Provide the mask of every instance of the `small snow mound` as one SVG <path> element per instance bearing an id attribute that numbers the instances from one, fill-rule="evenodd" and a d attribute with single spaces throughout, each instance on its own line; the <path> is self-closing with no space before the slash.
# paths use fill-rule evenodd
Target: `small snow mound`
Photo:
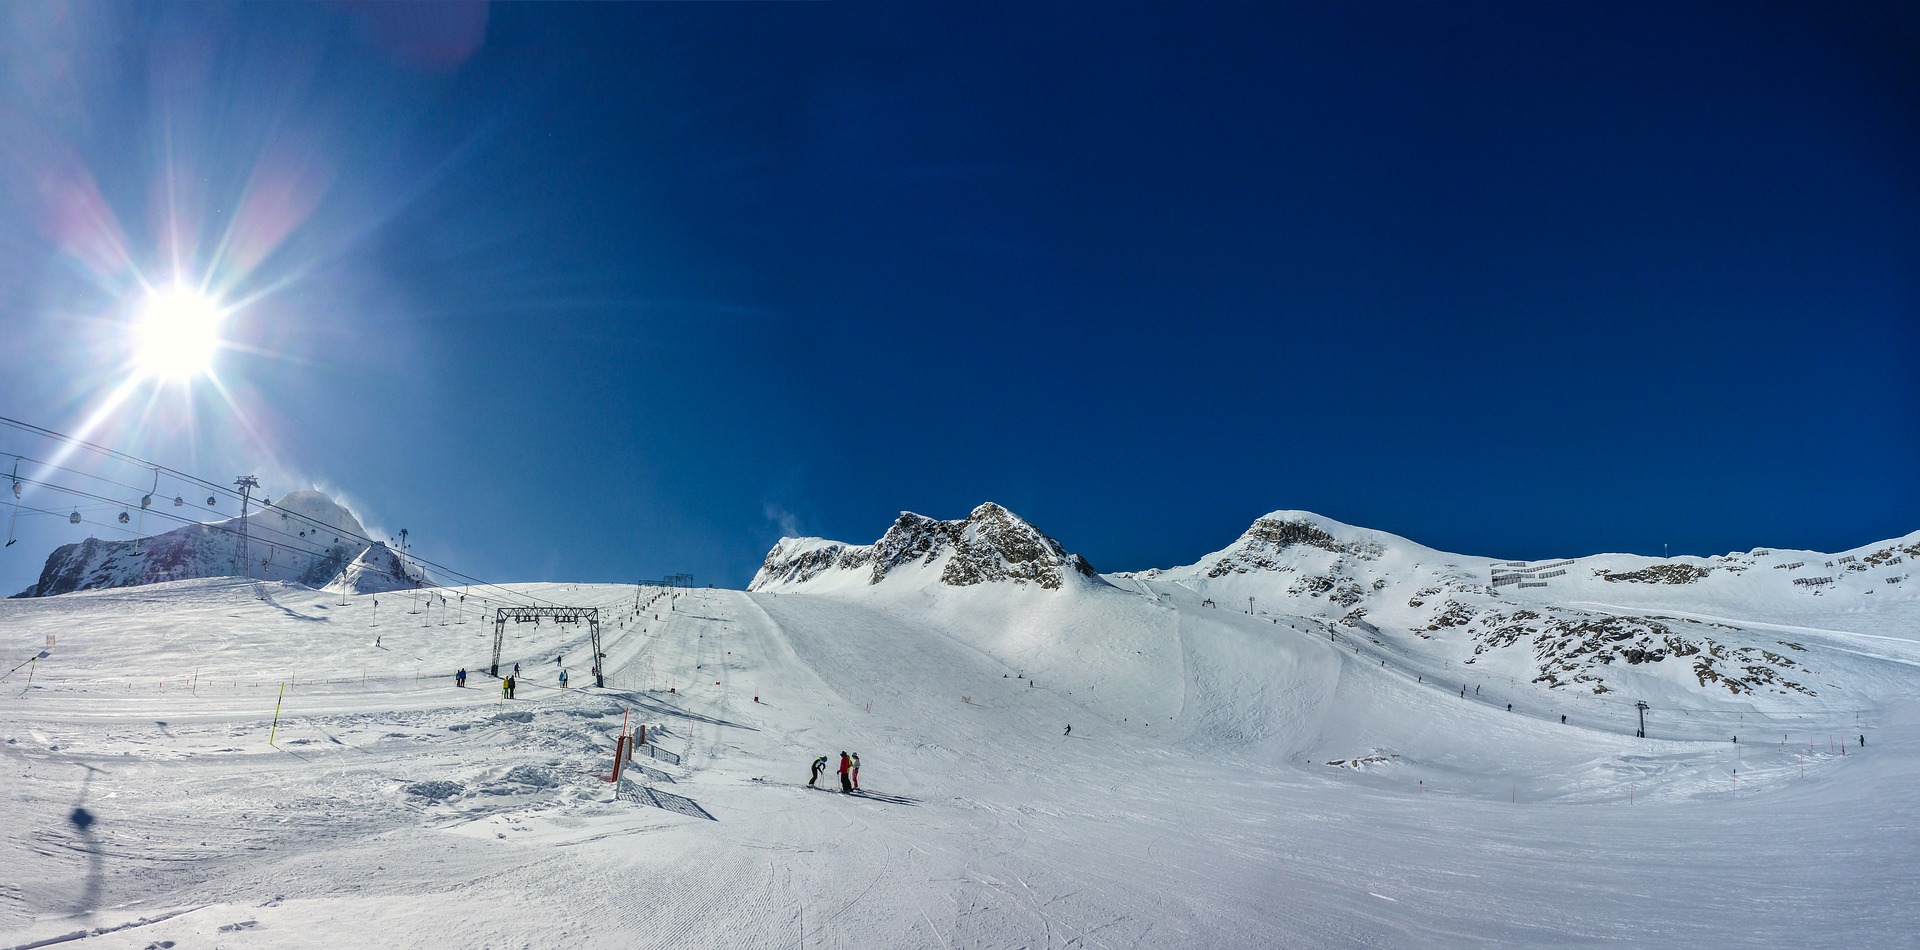
<path id="1" fill-rule="evenodd" d="M 524 764 L 512 769 L 502 777 L 501 782 L 522 785 L 537 788 L 550 788 L 560 785 L 558 778 L 549 769 L 539 766 Z"/>
<path id="2" fill-rule="evenodd" d="M 461 783 L 450 781 L 436 780 L 412 783 L 402 787 L 402 793 L 424 799 L 430 802 L 440 802 L 457 797 L 465 790 Z"/>

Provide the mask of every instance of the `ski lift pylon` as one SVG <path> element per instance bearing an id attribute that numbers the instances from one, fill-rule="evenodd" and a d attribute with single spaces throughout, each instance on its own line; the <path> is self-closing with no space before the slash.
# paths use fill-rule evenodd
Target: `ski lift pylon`
<path id="1" fill-rule="evenodd" d="M 14 510 L 10 519 L 8 539 L 4 546 L 12 546 L 17 540 L 14 536 L 14 532 L 19 510 L 19 504 L 21 496 L 21 483 L 18 478 L 18 466 L 20 461 L 17 456 L 12 476 L 12 491 L 15 498 Z"/>

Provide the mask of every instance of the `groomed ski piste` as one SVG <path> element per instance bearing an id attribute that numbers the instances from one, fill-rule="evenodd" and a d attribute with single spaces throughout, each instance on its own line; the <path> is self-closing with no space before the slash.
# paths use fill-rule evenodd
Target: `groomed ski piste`
<path id="1" fill-rule="evenodd" d="M 499 589 L 441 590 L 461 613 L 406 593 L 348 596 L 286 582 L 203 579 L 0 603 L 0 647 L 16 670 L 0 682 L 6 824 L 0 834 L 0 946 L 153 947 L 1701 947 L 1910 947 L 1920 872 L 1919 612 L 1906 594 L 1843 610 L 1745 600 L 1694 605 L 1704 617 L 1792 632 L 1823 672 L 1816 696 L 1716 698 L 1706 689 L 1650 697 L 1649 738 L 1637 738 L 1629 697 L 1588 695 L 1422 653 L 1416 639 L 1361 636 L 1313 617 L 1242 608 L 1195 576 L 1118 575 L 1057 590 L 1007 583 L 951 588 L 909 573 L 866 588 L 850 583 L 744 591 L 557 584 L 512 585 L 514 598 L 602 609 L 607 686 L 594 688 L 584 624 L 507 624 L 504 663 L 523 671 L 513 700 L 487 675 Z M 863 795 L 805 787 L 813 758 L 859 753 Z M 647 725 L 650 742 L 618 784 L 606 782 L 622 722 Z"/>

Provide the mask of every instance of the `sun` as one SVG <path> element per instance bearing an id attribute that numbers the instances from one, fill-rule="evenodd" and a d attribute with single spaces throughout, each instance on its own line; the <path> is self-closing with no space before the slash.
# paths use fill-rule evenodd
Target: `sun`
<path id="1" fill-rule="evenodd" d="M 220 327 L 224 314 L 216 301 L 190 287 L 177 286 L 151 292 L 141 307 L 134 344 L 138 370 L 144 377 L 183 381 L 210 373 L 213 356 L 221 346 Z"/>

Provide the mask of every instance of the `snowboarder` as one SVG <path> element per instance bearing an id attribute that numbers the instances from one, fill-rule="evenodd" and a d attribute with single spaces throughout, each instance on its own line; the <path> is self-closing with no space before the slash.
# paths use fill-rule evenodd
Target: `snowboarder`
<path id="1" fill-rule="evenodd" d="M 838 771 L 843 793 L 850 793 L 854 790 L 850 778 L 851 760 L 847 752 L 843 750 L 840 754 L 840 759 Z"/>
<path id="2" fill-rule="evenodd" d="M 566 689 L 568 684 L 568 672 L 566 669 L 562 668 L 559 673 L 559 684 L 561 689 Z"/>
<path id="3" fill-rule="evenodd" d="M 1071 724 L 1066 724 L 1064 733 L 1062 734 L 1066 736 L 1070 736 L 1071 732 Z"/>
<path id="4" fill-rule="evenodd" d="M 462 688 L 466 685 L 467 673 L 465 669 L 461 667 L 456 674 L 456 686 Z"/>
<path id="5" fill-rule="evenodd" d="M 809 787 L 815 787 L 818 779 L 820 777 L 828 763 L 828 756 L 822 755 L 812 762 L 810 781 L 807 783 Z"/>
<path id="6" fill-rule="evenodd" d="M 854 790 L 860 790 L 859 782 L 860 760 L 858 754 L 851 754 L 851 782 Z"/>

